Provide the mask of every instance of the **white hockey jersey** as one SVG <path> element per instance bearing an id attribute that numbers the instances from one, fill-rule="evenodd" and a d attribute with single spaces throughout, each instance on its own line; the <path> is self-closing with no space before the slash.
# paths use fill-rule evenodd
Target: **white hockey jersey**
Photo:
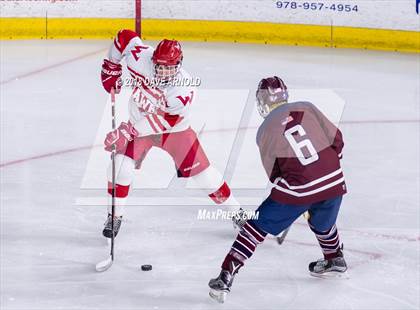
<path id="1" fill-rule="evenodd" d="M 133 80 L 136 81 L 133 92 L 128 104 L 130 118 L 129 119 L 141 136 L 182 131 L 190 127 L 189 113 L 190 107 L 196 95 L 197 87 L 189 86 L 176 86 L 172 85 L 155 87 L 151 82 L 154 78 L 154 65 L 151 59 L 154 51 L 153 47 L 144 44 L 140 38 L 133 32 L 129 30 L 121 30 L 117 35 L 111 47 L 108 56 L 109 60 L 115 63 L 120 63 L 123 58 L 126 61 L 128 70 Z M 176 77 L 177 81 L 184 80 L 191 80 L 190 76 L 182 67 Z"/>

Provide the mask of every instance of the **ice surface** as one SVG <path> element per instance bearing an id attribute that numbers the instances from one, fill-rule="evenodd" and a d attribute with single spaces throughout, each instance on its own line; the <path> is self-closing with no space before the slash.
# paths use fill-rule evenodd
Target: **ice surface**
<path id="1" fill-rule="evenodd" d="M 269 238 L 236 277 L 233 289 L 223 307 L 208 298 L 207 281 L 218 274 L 220 265 L 235 236 L 228 221 L 197 221 L 197 209 L 214 207 L 187 182 L 177 179 L 170 157 L 161 151 L 153 150 L 136 176 L 135 186 L 127 206 L 127 214 L 116 243 L 115 261 L 111 269 L 103 273 L 95 272 L 95 264 L 109 256 L 109 247 L 101 235 L 102 225 L 106 218 L 105 172 L 109 156 L 100 147 L 105 132 L 110 128 L 108 99 L 100 84 L 99 69 L 110 41 L 2 41 L 1 46 L 0 91 L 1 107 L 1 309 L 221 309 L 419 309 L 419 277 L 419 96 L 420 58 L 415 54 L 315 48 L 205 43 L 184 43 L 186 69 L 203 80 L 200 100 L 194 107 L 194 128 L 201 132 L 201 140 L 213 164 L 227 176 L 239 201 L 253 208 L 264 198 L 267 184 L 255 144 L 256 128 L 261 121 L 252 105 L 255 88 L 260 78 L 274 74 L 284 78 L 295 98 L 325 103 L 325 98 L 336 98 L 338 104 L 345 103 L 340 125 L 345 139 L 343 166 L 349 190 L 344 200 L 338 222 L 349 268 L 350 280 L 324 280 L 309 277 L 306 264 L 322 256 L 316 240 L 301 218 L 293 227 L 282 247 Z M 153 271 L 141 272 L 141 264 L 153 264 Z M 119 107 L 119 121 L 123 120 L 124 101 Z M 338 118 L 341 114 L 339 108 L 333 111 Z"/>

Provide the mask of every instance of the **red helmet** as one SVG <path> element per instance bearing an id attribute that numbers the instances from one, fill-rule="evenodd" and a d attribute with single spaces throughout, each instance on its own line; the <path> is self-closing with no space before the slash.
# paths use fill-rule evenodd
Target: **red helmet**
<path id="1" fill-rule="evenodd" d="M 152 61 L 156 64 L 163 65 L 176 65 L 180 64 L 183 58 L 183 55 L 180 43 L 175 40 L 170 40 L 164 39 L 159 43 L 154 52 L 152 57 Z"/>
<path id="2" fill-rule="evenodd" d="M 182 62 L 183 56 L 181 47 L 178 41 L 174 40 L 169 40 L 165 39 L 160 42 L 153 53 L 152 60 L 154 64 L 155 74 L 155 78 L 163 85 L 167 85 L 179 73 Z"/>

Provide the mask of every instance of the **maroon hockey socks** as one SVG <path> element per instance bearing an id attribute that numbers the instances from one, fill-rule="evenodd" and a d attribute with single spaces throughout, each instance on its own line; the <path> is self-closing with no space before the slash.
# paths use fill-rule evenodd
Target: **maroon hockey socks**
<path id="1" fill-rule="evenodd" d="M 255 251 L 258 244 L 263 242 L 267 234 L 261 230 L 256 227 L 251 221 L 247 221 L 238 235 L 222 265 L 222 269 L 227 270 L 232 274 L 234 274 L 244 265 L 245 261 L 251 257 Z"/>
<path id="2" fill-rule="evenodd" d="M 317 239 L 324 255 L 324 258 L 327 260 L 340 256 L 340 241 L 336 226 L 335 223 L 329 230 L 322 232 L 316 231 L 312 225 L 310 225 L 311 230 L 315 233 Z"/>

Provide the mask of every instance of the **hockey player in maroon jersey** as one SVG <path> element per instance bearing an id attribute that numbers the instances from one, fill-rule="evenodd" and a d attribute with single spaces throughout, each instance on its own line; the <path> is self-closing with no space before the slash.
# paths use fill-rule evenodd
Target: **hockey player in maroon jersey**
<path id="1" fill-rule="evenodd" d="M 323 253 L 324 258 L 309 264 L 310 275 L 323 277 L 343 274 L 347 269 L 335 223 L 343 196 L 347 192 L 340 163 L 341 153 L 344 145 L 341 132 L 310 102 L 300 102 L 288 103 L 288 91 L 284 82 L 276 76 L 261 79 L 256 94 L 258 111 L 265 118 L 257 133 L 257 143 L 263 165 L 273 186 L 270 196 L 258 207 L 259 217 L 247 221 L 240 232 L 223 262 L 219 276 L 209 282 L 210 296 L 220 302 L 224 302 L 226 296 L 230 291 L 235 274 L 253 254 L 257 246 L 263 242 L 267 234 L 277 235 L 288 227 L 307 210 L 310 216 L 308 222 L 310 229 L 314 232 Z"/>
<path id="2" fill-rule="evenodd" d="M 179 177 L 192 178 L 216 204 L 225 204 L 230 211 L 238 211 L 239 207 L 222 175 L 211 165 L 194 130 L 190 126 L 190 108 L 196 97 L 197 89 L 189 84 L 184 85 L 173 82 L 187 80 L 192 77 L 182 68 L 183 52 L 178 41 L 172 40 L 163 40 L 157 45 L 156 49 L 144 43 L 136 33 L 130 30 L 120 30 L 117 35 L 102 66 L 101 78 L 103 86 L 108 93 L 113 87 L 118 93 L 120 86 L 119 82 L 122 74 L 122 67 L 120 62 L 124 59 L 131 77 L 136 81 L 134 89 L 129 102 L 129 120 L 120 124 L 119 128 L 107 134 L 104 144 L 107 151 L 112 151 L 112 145 L 116 145 L 116 173 L 114 235 L 118 234 L 124 209 L 123 209 L 134 175 L 134 169 L 140 169 L 142 162 L 152 147 L 157 147 L 167 152 L 173 158 Z M 108 206 L 108 217 L 102 234 L 110 239 L 112 235 L 111 222 L 111 206 Z M 108 193 L 112 194 L 111 171 L 111 165 L 108 174 Z M 237 218 L 238 224 L 241 218 Z"/>

